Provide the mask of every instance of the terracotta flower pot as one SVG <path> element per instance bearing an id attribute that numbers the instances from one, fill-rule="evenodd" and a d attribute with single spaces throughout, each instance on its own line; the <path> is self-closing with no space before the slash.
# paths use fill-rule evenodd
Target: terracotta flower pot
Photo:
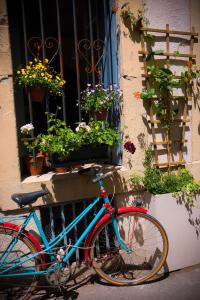
<path id="1" fill-rule="evenodd" d="M 42 155 L 38 155 L 37 157 L 36 155 L 35 161 L 33 157 L 34 156 L 27 156 L 26 158 L 26 162 L 27 170 L 29 174 L 29 175 L 33 176 L 42 174 L 42 169 L 44 160 L 44 156 Z"/>
<path id="2" fill-rule="evenodd" d="M 60 173 L 64 173 L 70 170 L 69 169 L 69 168 L 62 166 L 55 166 L 55 171 L 57 174 Z"/>
<path id="3" fill-rule="evenodd" d="M 104 121 L 107 120 L 108 112 L 107 110 L 103 110 L 99 112 L 94 112 L 95 119 L 100 121 Z"/>
<path id="4" fill-rule="evenodd" d="M 26 88 L 27 95 L 29 93 L 30 93 L 31 99 L 34 102 L 42 102 L 46 94 L 46 89 L 42 87 L 29 87 L 31 88 Z"/>

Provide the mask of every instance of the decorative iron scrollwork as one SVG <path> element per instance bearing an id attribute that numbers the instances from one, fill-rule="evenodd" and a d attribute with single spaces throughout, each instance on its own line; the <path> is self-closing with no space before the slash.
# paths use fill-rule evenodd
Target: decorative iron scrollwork
<path id="1" fill-rule="evenodd" d="M 47 56 L 49 59 L 49 64 L 54 59 L 58 52 L 60 47 L 59 43 L 57 39 L 53 37 L 48 37 L 44 40 L 43 41 L 41 37 L 32 37 L 28 40 L 27 47 L 29 51 L 33 57 L 39 58 L 41 57 L 43 53 L 43 49 L 47 52 Z"/>
<path id="2" fill-rule="evenodd" d="M 98 39 L 94 41 L 90 41 L 89 39 L 83 39 L 79 41 L 78 46 L 78 50 L 80 54 L 80 55 L 84 60 L 86 64 L 85 71 L 89 74 L 93 72 L 99 73 L 99 65 L 103 57 L 104 53 L 105 44 L 102 40 Z"/>

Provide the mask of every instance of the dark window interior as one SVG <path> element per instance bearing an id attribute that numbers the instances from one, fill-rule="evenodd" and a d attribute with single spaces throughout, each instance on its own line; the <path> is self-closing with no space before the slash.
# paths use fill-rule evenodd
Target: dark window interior
<path id="1" fill-rule="evenodd" d="M 117 71 L 113 69 L 113 53 L 116 55 L 112 49 L 113 41 L 111 37 L 112 14 L 110 12 L 111 1 L 101 0 L 73 0 L 69 1 L 61 0 L 31 0 L 27 1 L 23 0 L 7 0 L 13 64 L 14 74 L 19 65 L 25 65 L 27 61 L 33 59 L 37 54 L 42 60 L 45 58 L 52 59 L 51 64 L 57 71 L 62 73 L 66 83 L 63 97 L 58 97 L 48 96 L 43 103 L 31 103 L 31 108 L 26 93 L 21 89 L 15 88 L 16 113 L 19 141 L 20 157 L 24 157 L 25 151 L 20 139 L 20 132 L 19 128 L 23 125 L 30 122 L 31 116 L 35 127 L 34 134 L 46 131 L 47 127 L 46 111 L 55 112 L 57 105 L 62 107 L 59 117 L 65 120 L 68 125 L 74 129 L 79 121 L 83 120 L 87 121 L 87 117 L 81 110 L 81 97 L 80 92 L 86 88 L 87 83 L 96 84 L 100 82 L 108 84 L 117 84 L 116 80 L 112 73 Z M 41 47 L 40 51 L 36 50 L 30 41 L 34 37 L 39 37 L 45 46 Z M 99 50 L 88 48 L 88 41 L 93 43 L 97 40 L 101 40 L 103 46 Z M 56 53 L 56 46 L 52 48 L 48 48 L 48 43 L 52 38 L 58 41 L 60 37 L 60 46 Z M 102 159 L 109 161 L 111 157 L 107 150 L 102 152 Z M 97 65 L 96 70 L 90 71 L 92 61 Z M 25 172 L 22 161 L 22 174 Z M 82 151 L 83 160 L 85 155 Z M 113 120 L 112 115 L 109 120 Z M 80 155 L 77 159 L 82 159 Z"/>

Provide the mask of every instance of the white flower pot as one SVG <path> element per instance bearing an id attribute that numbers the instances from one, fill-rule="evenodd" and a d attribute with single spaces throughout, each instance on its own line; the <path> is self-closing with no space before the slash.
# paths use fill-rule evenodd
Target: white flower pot
<path id="1" fill-rule="evenodd" d="M 169 241 L 169 252 L 167 260 L 167 265 L 170 271 L 175 270 L 194 265 L 200 263 L 200 208 L 196 207 L 189 209 L 184 202 L 181 203 L 170 194 L 164 194 L 155 196 L 147 194 L 146 197 L 146 205 L 149 210 L 149 213 L 157 219 L 158 219 L 165 229 L 167 233 Z M 197 199 L 200 207 L 200 195 Z"/>

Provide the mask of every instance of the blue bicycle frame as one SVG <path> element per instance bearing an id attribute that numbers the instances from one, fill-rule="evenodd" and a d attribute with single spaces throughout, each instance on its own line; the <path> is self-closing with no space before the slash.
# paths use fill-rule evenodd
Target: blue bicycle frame
<path id="1" fill-rule="evenodd" d="M 76 217 L 69 225 L 52 240 L 49 243 L 43 230 L 40 222 L 33 208 L 31 208 L 30 212 L 27 216 L 19 231 L 17 235 L 10 244 L 1 256 L 0 261 L 4 261 L 9 255 L 16 244 L 19 236 L 21 235 L 31 220 L 33 219 L 35 223 L 43 242 L 42 251 L 35 254 L 24 259 L 22 255 L 20 262 L 15 263 L 15 259 L 0 264 L 0 278 L 6 277 L 17 276 L 40 275 L 47 273 L 47 270 L 42 270 L 38 272 L 35 271 L 34 268 L 27 268 L 23 271 L 17 271 L 17 274 L 14 270 L 28 261 L 39 255 L 45 254 L 49 254 L 52 261 L 53 262 L 55 256 L 50 253 L 50 250 L 54 248 L 58 244 L 87 214 L 102 198 L 100 195 Z M 68 262 L 70 258 L 74 253 L 76 249 L 82 242 L 107 210 L 105 205 L 97 213 L 94 218 L 91 222 L 83 232 L 76 242 L 66 254 L 61 262 L 56 261 L 53 267 L 48 268 L 48 272 L 54 272 L 56 266 L 61 267 Z M 119 244 L 125 251 L 130 252 L 130 249 L 128 249 L 120 237 L 117 224 L 117 220 L 115 214 L 111 213 L 112 224 L 113 224 L 115 234 Z M 100 190 L 103 191 L 104 189 L 102 180 L 96 175 L 100 186 Z M 109 197 L 105 194 L 103 198 L 105 204 L 107 203 L 110 204 Z M 4 270 L 1 270 L 2 265 Z M 5 268 L 7 264 L 9 267 Z M 19 257 L 16 259 L 19 260 Z M 11 272 L 13 269 L 13 273 Z"/>

